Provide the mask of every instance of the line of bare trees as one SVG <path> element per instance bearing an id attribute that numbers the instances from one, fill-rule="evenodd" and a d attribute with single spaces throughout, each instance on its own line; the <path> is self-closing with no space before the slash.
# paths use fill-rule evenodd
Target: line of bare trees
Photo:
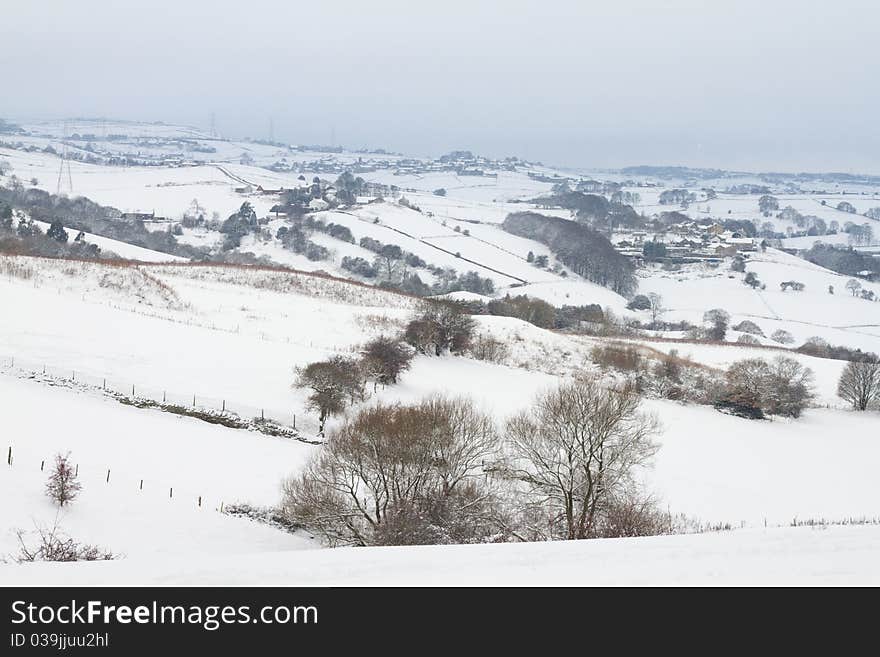
<path id="1" fill-rule="evenodd" d="M 319 432 L 323 433 L 328 418 L 344 411 L 347 406 L 365 399 L 367 382 L 373 381 L 374 390 L 379 385 L 394 385 L 402 373 L 409 369 L 415 353 L 440 356 L 445 353 L 462 353 L 471 349 L 476 325 L 475 321 L 459 303 L 434 301 L 425 304 L 421 312 L 410 321 L 402 335 L 397 337 L 381 336 L 369 341 L 362 350 L 359 358 L 335 356 L 324 361 L 314 362 L 298 370 L 294 386 L 309 389 L 308 406 L 319 415 Z M 498 346 L 482 340 L 480 354 L 491 360 Z M 486 353 L 489 348 L 494 348 L 493 354 Z"/>
<path id="2" fill-rule="evenodd" d="M 379 384 L 388 385 L 396 383 L 401 373 L 410 368 L 413 352 L 407 345 L 386 336 L 379 336 L 366 344 L 359 359 L 335 356 L 327 360 L 312 363 L 298 370 L 297 386 L 312 390 L 308 400 L 308 406 L 319 413 L 319 431 L 323 433 L 327 418 L 342 412 L 348 405 L 365 399 L 367 382 L 372 381 L 375 389 Z"/>
<path id="3" fill-rule="evenodd" d="M 641 410 L 639 395 L 631 382 L 607 387 L 594 377 L 582 376 L 540 396 L 531 407 L 512 418 L 500 428 L 468 399 L 435 396 L 414 404 L 380 405 L 364 408 L 331 432 L 324 448 L 301 473 L 285 481 L 282 509 L 286 519 L 315 533 L 331 545 L 427 544 L 566 539 L 653 534 L 669 531 L 672 522 L 638 489 L 637 475 L 657 450 L 652 439 L 660 429 L 655 419 Z"/>

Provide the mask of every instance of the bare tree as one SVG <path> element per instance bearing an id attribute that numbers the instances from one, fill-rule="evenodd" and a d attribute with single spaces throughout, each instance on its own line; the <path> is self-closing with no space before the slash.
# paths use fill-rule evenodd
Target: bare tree
<path id="1" fill-rule="evenodd" d="M 375 259 L 375 268 L 381 280 L 394 282 L 399 281 L 402 276 L 405 266 L 403 250 L 397 245 L 390 244 L 382 246 Z"/>
<path id="2" fill-rule="evenodd" d="M 580 539 L 596 536 L 597 526 L 611 499 L 631 485 L 636 470 L 647 463 L 658 449 L 651 439 L 659 430 L 655 418 L 640 412 L 640 397 L 631 383 L 609 388 L 604 387 L 594 378 L 582 377 L 540 397 L 532 409 L 512 418 L 507 425 L 507 436 L 512 452 L 512 461 L 508 471 L 509 476 L 523 483 L 533 503 L 542 509 L 551 538 Z"/>
<path id="3" fill-rule="evenodd" d="M 800 364 L 796 359 L 784 356 L 777 356 L 770 364 L 769 379 L 766 384 L 767 392 L 765 398 L 766 408 L 771 414 L 792 417 L 798 417 L 814 397 L 814 376 L 811 369 Z"/>
<path id="4" fill-rule="evenodd" d="M 855 279 L 849 279 L 845 285 L 846 289 L 850 291 L 853 296 L 858 296 L 859 292 L 861 291 L 862 287 L 861 283 Z"/>
<path id="5" fill-rule="evenodd" d="M 651 292 L 648 296 L 650 304 L 650 309 L 652 320 L 652 326 L 656 327 L 659 319 L 666 311 L 661 295 Z"/>
<path id="6" fill-rule="evenodd" d="M 783 344 L 791 344 L 794 342 L 794 338 L 792 334 L 787 331 L 782 329 L 778 329 L 771 334 L 771 339 L 778 343 Z"/>
<path id="7" fill-rule="evenodd" d="M 706 332 L 709 339 L 717 341 L 724 341 L 730 322 L 730 315 L 725 310 L 716 308 L 706 311 L 703 316 L 703 322 L 710 325 Z"/>
<path id="8" fill-rule="evenodd" d="M 880 402 L 880 359 L 873 355 L 864 361 L 850 361 L 842 372 L 838 385 L 838 395 L 852 404 L 853 408 L 860 411 L 864 411 L 874 402 Z"/>
<path id="9" fill-rule="evenodd" d="M 405 340 L 421 353 L 440 355 L 448 351 L 454 353 L 463 353 L 469 348 L 474 334 L 476 323 L 460 303 L 445 301 L 433 301 L 427 304 L 422 314 L 410 322 L 405 331 Z"/>
<path id="10" fill-rule="evenodd" d="M 352 359 L 337 356 L 328 360 L 312 363 L 299 370 L 295 386 L 312 389 L 312 393 L 309 397 L 309 406 L 319 413 L 319 432 L 323 432 L 327 418 L 343 411 L 347 404 L 363 397 L 363 385 L 359 363 Z"/>
<path id="11" fill-rule="evenodd" d="M 485 481 L 484 462 L 493 461 L 498 439 L 492 421 L 466 400 L 433 397 L 414 405 L 382 405 L 366 408 L 332 432 L 324 449 L 301 474 L 285 482 L 282 509 L 288 519 L 317 533 L 332 545 L 358 545 L 430 542 L 470 542 L 483 539 L 495 528 L 487 517 L 492 507 L 492 493 Z"/>
<path id="12" fill-rule="evenodd" d="M 735 414 L 756 419 L 762 418 L 764 413 L 794 417 L 798 417 L 813 397 L 813 374 L 811 370 L 802 366 L 796 359 L 780 356 L 770 362 L 757 358 L 740 360 L 732 364 L 726 372 L 726 384 L 716 405 L 719 408 L 729 410 Z"/>
<path id="13" fill-rule="evenodd" d="M 46 494 L 60 506 L 64 506 L 76 498 L 82 487 L 78 480 L 76 469 L 71 465 L 68 453 L 64 455 L 56 454 L 55 463 L 46 486 Z"/>
<path id="14" fill-rule="evenodd" d="M 417 352 L 426 355 L 437 355 L 438 333 L 437 328 L 435 324 L 428 320 L 418 318 L 410 321 L 405 330 L 404 334 L 404 338 L 406 342 L 416 349 Z"/>
<path id="15" fill-rule="evenodd" d="M 380 336 L 367 343 L 362 352 L 362 363 L 365 373 L 374 379 L 374 390 L 376 384 L 388 385 L 396 383 L 400 375 L 410 367 L 413 356 L 412 350 L 406 345 L 386 336 Z"/>

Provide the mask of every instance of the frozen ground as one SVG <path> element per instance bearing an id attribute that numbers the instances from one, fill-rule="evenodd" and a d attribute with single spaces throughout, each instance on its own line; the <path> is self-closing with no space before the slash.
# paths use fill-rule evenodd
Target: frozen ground
<path id="1" fill-rule="evenodd" d="M 264 409 L 288 422 L 294 413 L 303 432 L 314 432 L 314 414 L 305 408 L 304 392 L 293 390 L 294 368 L 335 353 L 350 355 L 371 335 L 396 332 L 416 306 L 412 299 L 367 287 L 296 274 L 226 267 L 152 265 L 124 268 L 36 259 L 12 258 L 8 262 L 29 263 L 36 269 L 32 278 L 0 277 L 0 299 L 16 312 L 0 315 L 0 340 L 5 364 L 16 358 L 15 369 L 48 366 L 49 374 L 107 386 L 126 393 L 130 387 L 188 405 L 192 394 L 250 417 Z M 707 521 L 784 524 L 796 517 L 836 518 L 875 514 L 880 502 L 872 465 L 880 458 L 877 414 L 845 411 L 834 390 L 843 362 L 797 355 L 797 359 L 816 371 L 820 403 L 834 409 L 809 409 L 801 419 L 752 422 L 703 408 L 656 400 L 645 403 L 664 425 L 654 471 L 645 472 L 646 483 L 671 510 Z M 100 398 L 14 379 L 8 373 L 0 399 L 22 431 L 37 432 L 28 447 L 16 448 L 16 464 L 29 461 L 35 477 L 29 485 L 36 495 L 42 478 L 36 476 L 36 465 L 66 447 L 90 462 L 99 484 L 105 468 L 112 468 L 111 483 L 155 478 L 191 500 L 201 494 L 212 508 L 221 499 L 248 499 L 265 505 L 277 500 L 280 479 L 300 466 L 309 446 L 124 407 Z M 371 401 L 411 401 L 433 393 L 468 395 L 501 422 L 577 367 L 590 367 L 589 351 L 602 340 L 554 333 L 508 317 L 481 317 L 478 331 L 502 339 L 511 349 L 503 365 L 456 357 L 418 357 L 399 385 L 377 390 Z M 715 368 L 747 356 L 772 356 L 775 352 L 735 346 L 667 343 L 643 339 L 640 343 L 657 350 L 674 349 Z M 30 421 L 45 406 L 53 409 L 52 421 L 64 422 L 51 432 Z M 241 479 L 223 468 L 247 464 L 248 473 Z M 107 438 L 111 435 L 144 437 L 132 443 Z M 159 469 L 160 475 L 141 475 L 146 464 Z M 185 429 L 186 438 L 166 427 Z"/>
<path id="2" fill-rule="evenodd" d="M 759 325 L 767 339 L 758 338 L 765 344 L 777 344 L 768 338 L 778 329 L 789 331 L 795 338 L 795 345 L 801 345 L 808 337 L 818 336 L 835 345 L 842 345 L 880 352 L 880 303 L 853 297 L 845 286 L 850 277 L 834 273 L 804 260 L 774 249 L 767 249 L 766 253 L 752 253 L 746 263 L 747 271 L 753 271 L 766 286 L 766 290 L 755 290 L 741 282 L 744 275 L 730 271 L 728 261 L 716 268 L 700 265 L 685 266 L 681 271 L 667 272 L 657 268 L 640 274 L 639 291 L 643 294 L 654 292 L 661 295 L 668 310 L 664 317 L 666 321 L 685 320 L 700 325 L 704 311 L 712 308 L 722 308 L 732 315 L 732 326 L 747 318 Z M 803 292 L 781 291 L 780 283 L 793 280 L 804 283 L 806 287 Z M 880 285 L 862 281 L 864 287 L 880 295 Z M 737 333 L 732 333 L 730 339 L 736 339 Z M 833 287 L 833 294 L 829 293 L 829 286 Z"/>
<path id="3" fill-rule="evenodd" d="M 844 585 L 867 586 L 880 584 L 880 526 L 834 527 L 822 528 L 784 528 L 745 530 L 696 535 L 523 544 L 457 546 L 354 548 L 267 553 L 252 556 L 180 558 L 141 562 L 135 560 L 54 565 L 33 563 L 23 567 L 0 567 L 0 577 L 8 584 L 56 583 L 59 579 L 68 584 L 241 585 L 360 586 L 587 586 L 654 585 L 690 586 L 715 585 Z"/>
<path id="4" fill-rule="evenodd" d="M 0 493 L 6 502 L 0 515 L 0 556 L 17 553 L 16 530 L 34 531 L 36 527 L 51 527 L 57 521 L 63 531 L 80 542 L 95 543 L 133 559 L 160 559 L 173 554 L 218 554 L 295 549 L 314 544 L 307 536 L 295 536 L 246 520 L 218 513 L 221 503 L 248 502 L 258 505 L 277 504 L 281 480 L 304 462 L 315 447 L 293 440 L 228 428 L 157 411 L 137 409 L 97 395 L 78 392 L 0 373 L 0 394 L 5 426 L 0 443 L 5 457 L 0 472 Z M 55 455 L 68 452 L 78 469 L 83 490 L 78 500 L 60 513 L 45 495 L 45 483 Z M 9 467 L 5 456 L 11 447 L 13 462 Z"/>
<path id="5" fill-rule="evenodd" d="M 0 494 L 16 502 L 0 509 L 0 555 L 16 550 L 15 529 L 52 524 L 57 514 L 43 493 L 46 474 L 39 467 L 60 451 L 71 451 L 85 486 L 82 496 L 59 520 L 68 534 L 124 554 L 124 560 L 100 564 L 0 566 L 0 581 L 14 583 L 579 584 L 863 584 L 880 582 L 876 558 L 880 535 L 876 526 L 789 529 L 791 520 L 877 518 L 880 500 L 874 465 L 880 460 L 880 415 L 850 412 L 835 393 L 843 362 L 790 354 L 816 373 L 817 405 L 797 420 L 750 421 L 661 399 L 645 401 L 664 427 L 653 469 L 640 473 L 647 489 L 674 513 L 744 528 L 718 534 L 533 545 L 317 550 L 313 539 L 218 513 L 221 502 L 278 503 L 280 483 L 319 447 L 122 405 L 99 393 L 20 378 L 23 370 L 46 371 L 51 376 L 143 395 L 230 409 L 247 418 L 265 412 L 313 436 L 317 425 L 302 392 L 291 387 L 298 366 L 336 354 L 351 356 L 374 335 L 397 333 L 418 306 L 417 299 L 320 277 L 250 268 L 156 264 L 169 257 L 90 236 L 104 248 L 151 263 L 131 268 L 0 256 L 0 400 L 7 428 L 0 449 L 14 448 L 13 466 L 0 465 Z M 559 306 L 595 303 L 625 314 L 623 297 L 571 275 L 566 279 L 527 263 L 527 254 L 550 255 L 546 246 L 502 232 L 498 225 L 509 212 L 532 208 L 525 201 L 550 189 L 522 173 L 502 172 L 493 180 L 443 172 L 395 176 L 391 169 L 363 174 L 366 179 L 399 186 L 421 214 L 389 201 L 319 216 L 348 226 L 354 235 L 397 244 L 436 265 L 474 271 L 495 281 L 498 294 L 528 294 Z M 765 346 L 777 328 L 793 333 L 796 345 L 815 335 L 835 344 L 880 351 L 880 305 L 849 296 L 843 277 L 773 249 L 752 255 L 746 266 L 768 285 L 765 291 L 751 290 L 727 266 L 642 271 L 640 293 L 659 292 L 668 310 L 663 319 L 700 323 L 704 310 L 717 306 L 761 326 Z M 117 167 L 71 163 L 74 191 L 104 204 L 178 218 L 193 200 L 225 219 L 247 198 L 262 217 L 276 200 L 270 196 L 244 196 L 233 191 L 243 180 L 273 188 L 298 185 L 296 174 L 260 168 L 279 160 L 307 163 L 329 156 L 243 142 L 215 142 L 195 128 L 147 125 L 135 140 L 112 145 L 119 154 L 136 147 L 166 155 L 194 140 L 216 143 L 218 150 L 201 166 Z M 592 368 L 590 350 L 605 340 L 546 331 L 512 318 L 478 317 L 478 332 L 505 341 L 510 354 L 498 365 L 459 357 L 417 357 L 398 385 L 378 390 L 367 403 L 416 400 L 433 393 L 470 396 L 500 424 L 577 368 Z M 365 250 L 316 232 L 312 239 L 333 251 L 330 261 L 314 262 L 282 249 L 275 240 L 245 239 L 241 248 L 300 269 L 338 272 L 342 256 L 371 257 Z M 739 346 L 667 342 L 645 337 L 634 341 L 646 349 L 670 351 L 720 369 L 741 358 L 786 353 Z M 54 192 L 59 160 L 49 153 L 0 150 L 19 178 Z M 827 219 L 846 219 L 831 206 L 845 198 L 863 212 L 880 201 L 834 189 L 823 195 L 778 195 L 781 203 Z M 757 219 L 757 196 L 725 195 L 690 207 L 691 215 Z M 44 125 L 30 140 L 36 148 L 59 144 L 59 125 Z M 674 209 L 656 202 L 662 187 L 638 189 L 645 212 Z M 187 229 L 180 241 L 213 245 L 218 234 Z M 806 283 L 803 293 L 781 292 L 778 284 L 789 279 Z M 154 147 L 144 140 L 170 138 L 183 141 Z M 134 132 L 127 123 L 107 127 L 107 131 Z M 358 156 L 343 153 L 336 159 L 354 163 Z M 273 235 L 283 220 L 268 224 Z M 253 165 L 238 162 L 246 152 Z M 568 218 L 568 211 L 544 210 Z"/>

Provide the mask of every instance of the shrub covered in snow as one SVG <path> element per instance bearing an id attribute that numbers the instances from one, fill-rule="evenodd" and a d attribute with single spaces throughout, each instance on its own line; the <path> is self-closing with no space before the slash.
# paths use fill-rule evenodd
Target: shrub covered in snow
<path id="1" fill-rule="evenodd" d="M 703 323 L 707 325 L 706 336 L 709 340 L 718 341 L 724 341 L 730 321 L 730 314 L 724 310 L 716 307 L 705 312 L 703 316 Z"/>
<path id="2" fill-rule="evenodd" d="M 505 361 L 509 354 L 509 349 L 506 343 L 490 335 L 480 335 L 471 343 L 470 352 L 472 357 L 478 360 L 496 363 L 501 363 Z"/>
<path id="3" fill-rule="evenodd" d="M 771 339 L 778 343 L 788 345 L 786 344 L 791 344 L 794 342 L 794 338 L 792 334 L 787 331 L 782 329 L 778 329 L 771 334 Z"/>
<path id="4" fill-rule="evenodd" d="M 19 552 L 11 558 L 18 563 L 45 561 L 58 562 L 90 561 L 111 560 L 117 557 L 111 552 L 98 546 L 80 543 L 62 533 L 56 525 L 50 528 L 39 527 L 32 534 L 36 536 L 34 541 L 29 540 L 26 533 L 20 530 L 16 532 L 19 543 Z"/>
<path id="5" fill-rule="evenodd" d="M 404 334 L 404 339 L 420 353 L 439 356 L 446 352 L 457 353 L 465 353 L 470 346 L 476 324 L 472 317 L 468 315 L 459 303 L 445 301 L 432 301 L 427 304 L 423 312 L 409 323 Z"/>
<path id="6" fill-rule="evenodd" d="M 749 320 L 744 320 L 731 328 L 736 331 L 764 337 L 764 331 L 756 324 Z"/>
<path id="7" fill-rule="evenodd" d="M 716 402 L 717 408 L 750 418 L 762 418 L 765 414 L 798 417 L 813 397 L 813 372 L 794 359 L 780 355 L 770 362 L 759 358 L 741 360 L 731 364 L 726 373 L 726 383 Z"/>

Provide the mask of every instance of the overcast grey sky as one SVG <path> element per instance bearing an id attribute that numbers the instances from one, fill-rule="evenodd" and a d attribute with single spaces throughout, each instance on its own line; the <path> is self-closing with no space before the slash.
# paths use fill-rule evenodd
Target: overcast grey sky
<path id="1" fill-rule="evenodd" d="M 0 69 L 3 81 L 0 116 L 47 118 L 102 116 L 187 123 L 207 127 L 214 111 L 219 130 L 230 136 L 268 136 L 269 116 L 274 118 L 275 137 L 296 143 L 335 142 L 351 147 L 384 147 L 416 154 L 438 154 L 457 147 L 494 155 L 517 155 L 562 165 L 605 168 L 644 163 L 775 170 L 831 170 L 880 172 L 880 39 L 880 3 L 867 0 L 702 0 L 517 1 L 441 0 L 419 2 L 337 0 L 333 2 L 194 0 L 33 0 L 4 5 L 0 22 Z"/>

